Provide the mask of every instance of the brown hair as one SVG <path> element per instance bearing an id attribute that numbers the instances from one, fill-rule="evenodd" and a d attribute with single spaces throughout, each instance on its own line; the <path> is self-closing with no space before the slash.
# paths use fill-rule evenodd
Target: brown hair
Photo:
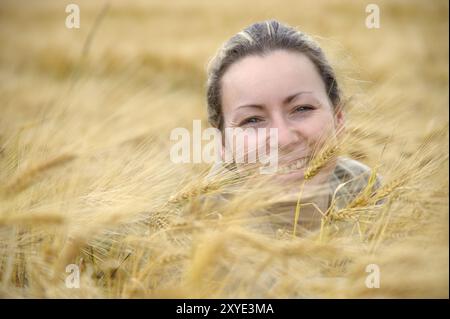
<path id="1" fill-rule="evenodd" d="M 208 65 L 207 94 L 208 118 L 209 123 L 216 128 L 223 129 L 223 119 L 221 99 L 221 79 L 226 71 L 232 64 L 245 57 L 251 55 L 258 55 L 262 56 L 270 52 L 278 49 L 282 49 L 305 54 L 315 65 L 325 85 L 329 99 L 335 108 L 339 104 L 341 99 L 341 95 L 334 72 L 327 60 L 321 48 L 311 39 L 305 34 L 299 31 L 294 28 L 274 20 L 269 20 L 252 24 L 226 41 Z"/>

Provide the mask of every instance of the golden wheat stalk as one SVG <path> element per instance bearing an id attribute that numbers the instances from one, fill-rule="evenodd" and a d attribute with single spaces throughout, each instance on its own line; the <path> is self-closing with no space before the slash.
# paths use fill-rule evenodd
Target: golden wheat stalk
<path id="1" fill-rule="evenodd" d="M 36 178 L 40 175 L 49 170 L 65 164 L 75 159 L 77 155 L 70 153 L 64 153 L 49 159 L 41 163 L 35 165 L 27 169 L 23 172 L 17 175 L 5 188 L 5 193 L 9 195 L 19 192 L 27 188 L 32 182 Z"/>
<path id="2" fill-rule="evenodd" d="M 297 226 L 300 214 L 300 203 L 303 191 L 306 181 L 310 180 L 319 173 L 321 169 L 325 167 L 332 159 L 336 157 L 339 151 L 338 144 L 332 143 L 321 152 L 317 156 L 313 158 L 305 172 L 303 181 L 301 186 L 296 205 L 295 211 L 294 222 L 293 237 L 295 237 L 297 230 Z"/>
<path id="3" fill-rule="evenodd" d="M 306 181 L 311 179 L 319 173 L 321 169 L 327 165 L 330 161 L 331 159 L 336 158 L 337 155 L 339 150 L 339 146 L 335 144 L 333 144 L 329 147 L 328 147 L 311 161 L 306 170 L 304 176 L 304 180 L 307 180 Z"/>
<path id="4" fill-rule="evenodd" d="M 45 213 L 17 213 L 11 216 L 10 215 L 2 214 L 0 216 L 0 226 L 2 227 L 6 226 L 19 225 L 60 225 L 64 223 L 65 219 L 63 215 L 59 213 L 51 212 Z"/>

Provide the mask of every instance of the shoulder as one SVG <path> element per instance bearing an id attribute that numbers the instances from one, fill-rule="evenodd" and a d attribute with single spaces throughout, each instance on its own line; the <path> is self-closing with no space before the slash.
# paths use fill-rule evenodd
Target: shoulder
<path id="1" fill-rule="evenodd" d="M 331 177 L 330 183 L 335 197 L 340 198 L 341 205 L 347 204 L 352 200 L 367 187 L 371 176 L 372 176 L 373 170 L 368 166 L 356 160 L 345 157 L 339 157 L 337 163 L 336 167 Z M 381 186 L 381 177 L 377 174 L 374 184 L 372 186 L 372 192 Z"/>
<path id="2" fill-rule="evenodd" d="M 356 160 L 345 157 L 339 157 L 336 166 L 335 173 L 344 178 L 356 178 L 372 174 L 371 173 L 371 168 L 364 164 Z"/>

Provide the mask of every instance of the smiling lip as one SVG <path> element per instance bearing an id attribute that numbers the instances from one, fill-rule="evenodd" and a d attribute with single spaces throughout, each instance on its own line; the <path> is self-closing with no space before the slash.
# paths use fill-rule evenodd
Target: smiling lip
<path id="1" fill-rule="evenodd" d="M 295 172 L 297 172 L 302 169 L 305 168 L 308 162 L 308 157 L 304 157 L 299 159 L 298 159 L 295 161 L 288 164 L 284 164 L 284 165 L 278 168 L 278 174 L 284 175 L 285 174 L 289 174 Z"/>

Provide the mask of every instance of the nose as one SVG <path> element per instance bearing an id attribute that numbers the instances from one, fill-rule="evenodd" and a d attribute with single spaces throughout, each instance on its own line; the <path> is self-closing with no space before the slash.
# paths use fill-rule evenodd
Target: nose
<path id="1" fill-rule="evenodd" d="M 297 147 L 301 140 L 301 135 L 297 127 L 282 115 L 277 115 L 279 116 L 274 116 L 272 126 L 273 127 L 278 129 L 278 138 L 279 148 L 288 151 L 292 151 L 296 147 Z"/>

